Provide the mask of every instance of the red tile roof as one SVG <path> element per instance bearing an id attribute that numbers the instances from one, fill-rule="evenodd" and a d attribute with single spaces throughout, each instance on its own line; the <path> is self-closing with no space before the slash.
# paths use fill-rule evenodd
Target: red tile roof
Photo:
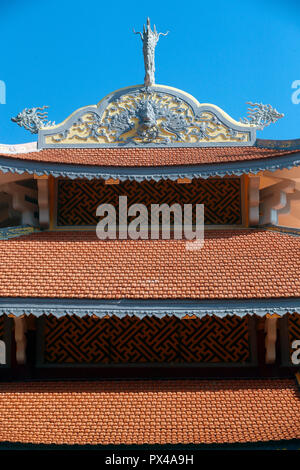
<path id="1" fill-rule="evenodd" d="M 147 166 L 197 165 L 204 164 L 219 163 L 263 159 L 281 156 L 299 152 L 299 150 L 270 149 L 254 147 L 204 147 L 198 148 L 194 147 L 192 148 L 111 148 L 107 149 L 103 148 L 60 148 L 44 149 L 38 152 L 32 152 L 20 154 L 3 154 L 1 155 L 14 159 L 18 159 L 52 163 L 62 163 L 67 164 L 124 167 Z"/>
<path id="2" fill-rule="evenodd" d="M 0 441 L 28 443 L 61 444 L 146 444 L 229 443 L 300 439 L 300 395 L 295 381 L 291 379 L 258 379 L 256 380 L 200 380 L 63 382 L 0 383 Z"/>
<path id="3" fill-rule="evenodd" d="M 7 240 L 0 240 L 0 296 L 9 297 L 91 298 L 98 299 L 135 298 L 225 299 L 288 297 L 300 297 L 300 237 L 271 231 L 248 229 L 206 231 L 204 247 L 198 251 L 187 250 L 185 240 L 99 240 L 94 232 L 42 232 Z"/>

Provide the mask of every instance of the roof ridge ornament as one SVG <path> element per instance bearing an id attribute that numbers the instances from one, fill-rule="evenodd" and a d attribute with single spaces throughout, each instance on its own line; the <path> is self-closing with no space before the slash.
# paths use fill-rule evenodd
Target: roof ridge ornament
<path id="1" fill-rule="evenodd" d="M 150 19 L 148 16 L 147 21 L 147 26 L 143 25 L 143 33 L 137 32 L 133 29 L 133 32 L 140 35 L 143 43 L 143 51 L 145 71 L 144 85 L 147 87 L 155 84 L 155 48 L 159 40 L 160 35 L 166 36 L 170 32 L 162 33 L 158 33 L 155 24 L 152 32 L 150 23 Z"/>
<path id="2" fill-rule="evenodd" d="M 257 103 L 247 102 L 246 104 L 250 105 L 247 112 L 248 116 L 247 118 L 241 118 L 240 122 L 251 126 L 255 126 L 257 129 L 262 130 L 267 126 L 268 126 L 272 123 L 274 123 L 280 118 L 284 117 L 284 114 L 279 112 L 269 104 Z"/>
<path id="3" fill-rule="evenodd" d="M 213 105 L 198 103 L 194 98 L 179 90 L 161 85 L 146 86 L 143 84 L 119 90 L 108 95 L 97 104 L 81 108 L 74 113 L 62 123 L 52 128 L 41 128 L 39 131 L 38 148 L 63 147 L 92 147 L 151 146 L 155 147 L 160 146 L 234 146 L 253 145 L 255 141 L 256 127 L 238 123 L 219 108 Z"/>
<path id="4" fill-rule="evenodd" d="M 49 107 L 45 105 L 42 107 L 26 108 L 22 111 L 16 116 L 10 119 L 11 121 L 17 123 L 20 127 L 24 127 L 27 131 L 28 130 L 33 134 L 38 134 L 39 129 L 43 127 L 50 127 L 55 126 L 55 122 L 47 121 L 48 117 L 48 111 L 40 112 Z"/>

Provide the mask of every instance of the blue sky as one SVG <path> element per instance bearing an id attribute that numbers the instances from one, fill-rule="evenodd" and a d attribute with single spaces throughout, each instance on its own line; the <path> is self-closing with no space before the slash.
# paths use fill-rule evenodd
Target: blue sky
<path id="1" fill-rule="evenodd" d="M 144 73 L 141 41 L 138 35 L 133 35 L 132 28 L 140 31 L 148 15 L 161 32 L 170 31 L 169 36 L 161 38 L 156 49 L 156 83 L 177 87 L 193 95 L 201 102 L 208 102 L 218 105 L 237 120 L 246 115 L 247 109 L 246 101 L 258 101 L 271 104 L 285 114 L 284 118 L 257 134 L 259 138 L 274 139 L 300 138 L 300 104 L 292 104 L 292 83 L 300 78 L 300 0 L 225 0 L 203 1 L 151 0 L 148 4 L 139 0 L 104 2 L 97 0 L 80 1 L 76 0 L 0 0 L 0 26 L 1 56 L 0 79 L 6 83 L 6 104 L 0 104 L 0 142 L 9 144 L 33 141 L 37 138 L 9 120 L 25 107 L 49 105 L 49 119 L 58 123 L 79 107 L 96 103 L 113 90 L 143 82 Z"/>

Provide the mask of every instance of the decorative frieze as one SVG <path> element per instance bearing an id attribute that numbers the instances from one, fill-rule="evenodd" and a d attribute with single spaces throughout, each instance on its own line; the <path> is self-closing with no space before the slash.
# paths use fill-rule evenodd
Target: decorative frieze
<path id="1" fill-rule="evenodd" d="M 39 148 L 56 147 L 102 147 L 125 146 L 133 147 L 138 146 L 196 146 L 253 145 L 255 138 L 255 126 L 241 123 L 234 120 L 216 106 L 208 104 L 201 104 L 193 97 L 177 89 L 158 85 L 151 86 L 139 86 L 131 87 L 112 93 L 106 97 L 96 106 L 85 107 L 72 114 L 63 124 L 55 126 L 45 126 L 39 129 Z"/>

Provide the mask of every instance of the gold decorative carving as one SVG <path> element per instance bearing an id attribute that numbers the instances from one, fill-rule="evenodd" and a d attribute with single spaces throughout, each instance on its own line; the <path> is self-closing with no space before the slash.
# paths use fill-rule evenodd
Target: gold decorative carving
<path id="1" fill-rule="evenodd" d="M 157 144 L 170 144 L 174 143 L 193 144 L 200 142 L 249 142 L 249 132 L 232 128 L 210 110 L 200 110 L 196 116 L 190 105 L 182 99 L 174 95 L 157 91 L 149 91 L 149 88 L 142 88 L 122 95 L 108 104 L 100 116 L 96 108 L 81 115 L 70 127 L 59 133 L 45 136 L 46 144 L 108 144 L 112 143 L 119 144 L 131 144 L 140 145 L 152 143 Z"/>

